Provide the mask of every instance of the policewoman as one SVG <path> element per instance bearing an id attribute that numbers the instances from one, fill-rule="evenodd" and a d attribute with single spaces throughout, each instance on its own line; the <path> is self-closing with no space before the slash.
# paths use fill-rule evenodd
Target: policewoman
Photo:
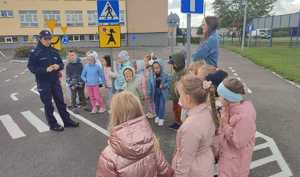
<path id="1" fill-rule="evenodd" d="M 39 35 L 39 41 L 35 49 L 32 50 L 29 57 L 28 65 L 28 69 L 35 75 L 39 93 L 40 93 L 40 99 L 44 105 L 46 118 L 48 122 L 50 129 L 54 131 L 63 131 L 65 127 L 78 127 L 79 123 L 72 120 L 69 114 L 66 109 L 66 105 L 64 101 L 63 94 L 59 78 L 60 74 L 60 71 L 64 69 L 64 65 L 60 56 L 57 50 L 51 47 L 51 38 L 52 36 L 49 30 L 42 30 Z M 52 98 L 53 98 L 59 113 L 64 123 L 64 127 L 58 124 L 53 114 L 54 108 L 52 102 Z"/>

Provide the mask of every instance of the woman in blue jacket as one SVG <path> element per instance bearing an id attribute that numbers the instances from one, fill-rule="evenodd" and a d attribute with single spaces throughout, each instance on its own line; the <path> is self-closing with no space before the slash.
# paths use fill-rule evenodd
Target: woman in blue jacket
<path id="1" fill-rule="evenodd" d="M 209 16 L 205 18 L 205 23 L 203 27 L 203 30 L 205 41 L 201 44 L 199 48 L 192 56 L 193 61 L 203 60 L 207 63 L 206 64 L 218 67 L 219 49 L 219 37 L 217 32 L 216 31 L 219 25 L 218 18 L 213 16 Z"/>

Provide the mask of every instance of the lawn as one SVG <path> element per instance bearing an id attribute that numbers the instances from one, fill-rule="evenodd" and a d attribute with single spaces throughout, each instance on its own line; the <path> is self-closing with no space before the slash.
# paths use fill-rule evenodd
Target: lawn
<path id="1" fill-rule="evenodd" d="M 251 60 L 255 63 L 276 72 L 285 78 L 300 84 L 300 48 L 275 47 L 271 48 L 245 48 L 244 52 L 243 53 L 239 47 L 227 46 L 223 46 L 223 47 L 239 54 Z"/>

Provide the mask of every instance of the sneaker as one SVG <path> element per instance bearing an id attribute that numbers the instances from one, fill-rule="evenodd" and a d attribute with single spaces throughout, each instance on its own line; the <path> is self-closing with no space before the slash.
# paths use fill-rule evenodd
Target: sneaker
<path id="1" fill-rule="evenodd" d="M 104 108 L 100 108 L 99 111 L 99 113 L 103 113 L 107 110 Z"/>
<path id="2" fill-rule="evenodd" d="M 158 126 L 162 127 L 164 124 L 164 119 L 159 119 L 158 124 Z"/>
<path id="3" fill-rule="evenodd" d="M 156 117 L 155 119 L 155 123 L 157 123 L 158 124 L 160 119 L 158 118 L 160 117 Z"/>
<path id="4" fill-rule="evenodd" d="M 91 114 L 96 114 L 97 112 L 97 108 L 93 108 L 91 112 Z"/>
<path id="5" fill-rule="evenodd" d="M 178 130 L 180 127 L 180 125 L 176 123 L 174 123 L 168 127 L 171 129 L 176 130 Z"/>

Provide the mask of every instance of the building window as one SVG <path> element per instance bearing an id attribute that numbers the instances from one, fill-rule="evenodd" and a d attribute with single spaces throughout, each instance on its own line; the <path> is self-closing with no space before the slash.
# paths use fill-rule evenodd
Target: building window
<path id="1" fill-rule="evenodd" d="M 21 27 L 38 27 L 37 12 L 38 11 L 19 11 L 21 20 Z"/>
<path id="2" fill-rule="evenodd" d="M 91 26 L 96 26 L 98 21 L 98 18 L 97 11 L 87 11 L 88 15 L 88 25 Z"/>
<path id="3" fill-rule="evenodd" d="M 0 13 L 0 17 L 4 18 L 13 17 L 13 11 L 11 10 L 1 10 Z"/>
<path id="4" fill-rule="evenodd" d="M 60 27 L 61 23 L 60 12 L 58 11 L 43 11 L 44 20 L 45 24 L 46 27 L 47 25 L 47 21 L 51 20 L 55 20 L 58 27 L 59 25 Z"/>
<path id="5" fill-rule="evenodd" d="M 9 36 L 3 36 L 5 37 L 0 37 L 0 43 L 12 43 L 17 42 L 17 37 L 13 36 L 15 37 Z"/>
<path id="6" fill-rule="evenodd" d="M 99 39 L 97 34 L 90 34 L 89 36 L 89 40 L 92 41 L 98 41 Z"/>
<path id="7" fill-rule="evenodd" d="M 69 41 L 83 41 L 84 39 L 84 35 L 68 35 Z"/>
<path id="8" fill-rule="evenodd" d="M 66 11 L 66 18 L 67 26 L 72 27 L 84 26 L 83 25 L 82 11 Z"/>

